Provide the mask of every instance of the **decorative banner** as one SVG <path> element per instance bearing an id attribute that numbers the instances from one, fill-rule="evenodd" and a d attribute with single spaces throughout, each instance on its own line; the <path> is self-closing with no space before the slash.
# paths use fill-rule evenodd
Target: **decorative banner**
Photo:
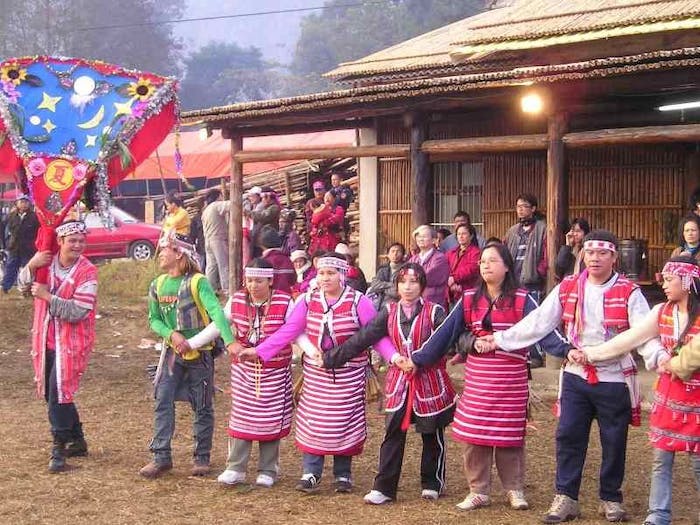
<path id="1" fill-rule="evenodd" d="M 97 208 L 106 222 L 111 220 L 108 211 L 110 191 L 160 144 L 178 121 L 179 107 L 174 79 L 126 69 L 103 62 L 69 58 L 40 56 L 6 60 L 0 64 L 0 172 L 15 173 L 23 189 L 31 196 L 43 228 L 37 243 L 38 249 L 49 249 L 54 243 L 53 229 L 62 222 L 69 209 L 80 199 L 85 189 L 88 206 Z"/>

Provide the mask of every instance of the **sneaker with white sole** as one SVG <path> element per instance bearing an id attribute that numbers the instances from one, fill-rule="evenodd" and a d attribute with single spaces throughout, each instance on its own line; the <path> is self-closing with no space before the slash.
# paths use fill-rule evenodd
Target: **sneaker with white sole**
<path id="1" fill-rule="evenodd" d="M 608 522 L 622 522 L 627 521 L 627 513 L 620 502 L 602 500 L 599 506 L 599 514 L 605 517 Z"/>
<path id="2" fill-rule="evenodd" d="M 334 483 L 334 491 L 337 493 L 348 493 L 352 492 L 352 487 L 353 487 L 351 479 L 346 477 L 336 477 Z"/>
<path id="3" fill-rule="evenodd" d="M 262 473 L 258 475 L 256 481 L 256 485 L 262 487 L 269 488 L 273 486 L 276 480 L 271 476 Z"/>
<path id="4" fill-rule="evenodd" d="M 466 511 L 474 510 L 478 508 L 485 507 L 490 505 L 490 497 L 487 495 L 475 493 L 470 492 L 463 501 L 456 505 L 458 509 Z"/>
<path id="5" fill-rule="evenodd" d="M 422 489 L 421 493 L 421 497 L 422 499 L 431 500 L 438 500 L 440 494 L 437 490 L 429 489 Z"/>
<path id="6" fill-rule="evenodd" d="M 217 477 L 217 482 L 226 485 L 235 485 L 240 484 L 245 482 L 246 478 L 246 473 L 227 469 Z"/>
<path id="7" fill-rule="evenodd" d="M 377 490 L 372 490 L 364 496 L 363 499 L 365 503 L 373 505 L 381 505 L 392 502 L 392 498 Z"/>
<path id="8" fill-rule="evenodd" d="M 512 509 L 517 510 L 526 510 L 529 508 L 529 504 L 525 498 L 523 490 L 508 490 L 507 493 L 507 498 Z"/>
<path id="9" fill-rule="evenodd" d="M 302 477 L 299 481 L 295 487 L 296 490 L 308 493 L 316 492 L 319 488 L 320 478 L 318 478 L 313 474 L 307 473 L 302 475 Z"/>
<path id="10" fill-rule="evenodd" d="M 559 523 L 573 520 L 580 517 L 580 510 L 578 501 L 562 494 L 557 494 L 554 499 L 547 513 L 544 517 L 542 521 L 547 524 Z"/>

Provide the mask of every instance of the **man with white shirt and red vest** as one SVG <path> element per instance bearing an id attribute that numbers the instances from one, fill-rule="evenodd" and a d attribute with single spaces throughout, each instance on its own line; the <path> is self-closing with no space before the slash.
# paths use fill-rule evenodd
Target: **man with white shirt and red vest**
<path id="1" fill-rule="evenodd" d="M 66 470 L 65 457 L 87 456 L 87 447 L 74 397 L 94 346 L 97 287 L 97 271 L 94 265 L 82 255 L 86 245 L 86 224 L 79 221 L 69 221 L 56 228 L 59 250 L 58 254 L 54 255 L 47 251 L 37 252 L 19 274 L 18 284 L 22 293 L 30 290 L 34 298 L 34 318 L 32 330 L 32 354 L 37 394 L 46 398 L 53 441 L 49 470 L 54 473 Z M 49 265 L 48 284 L 34 283 L 34 277 L 38 269 Z"/>
<path id="2" fill-rule="evenodd" d="M 628 424 L 639 425 L 640 399 L 635 362 L 629 355 L 592 365 L 587 362 L 581 348 L 598 344 L 641 322 L 649 311 L 649 307 L 638 286 L 613 270 L 619 248 L 617 238 L 606 230 L 595 230 L 585 236 L 583 246 L 583 259 L 586 269 L 579 275 L 567 276 L 547 297 L 538 308 L 510 329 L 495 333 L 489 343 L 509 352 L 532 344 L 563 321 L 566 335 L 572 347 L 567 356 L 568 360 L 562 375 L 559 404 L 560 416 L 556 439 L 556 495 L 543 523 L 558 523 L 580 517 L 578 498 L 592 420 L 597 418 L 602 450 L 602 462 L 599 481 L 600 513 L 610 522 L 627 520 L 627 516 L 622 504 L 621 488 L 624 477 Z M 643 355 L 661 351 L 660 344 L 652 339 L 637 350 Z"/>
<path id="3" fill-rule="evenodd" d="M 445 489 L 445 467 L 446 463 L 444 430 L 452 421 L 457 396 L 446 369 L 446 357 L 442 355 L 422 355 L 416 358 L 416 371 L 410 359 L 446 316 L 442 306 L 424 300 L 421 295 L 426 285 L 426 277 L 423 268 L 418 263 L 406 263 L 397 272 L 395 281 L 400 301 L 387 304 L 373 321 L 337 348 L 324 353 L 322 357 L 323 367 L 338 368 L 369 346 L 388 336 L 396 349 L 395 353 L 388 356 L 392 365 L 387 372 L 385 388 L 386 433 L 380 449 L 378 472 L 372 489 L 364 498 L 365 503 L 380 505 L 396 499 L 405 447 L 407 431 L 412 421 L 422 439 L 421 474 L 422 498 L 436 500 Z"/>
<path id="4" fill-rule="evenodd" d="M 259 442 L 258 474 L 256 485 L 269 488 L 277 481 L 280 440 L 289 434 L 292 418 L 291 345 L 286 345 L 278 354 L 268 361 L 240 362 L 234 360 L 231 367 L 231 388 L 232 404 L 228 427 L 230 437 L 228 458 L 225 471 L 218 477 L 219 484 L 234 485 L 245 482 L 247 467 L 254 440 Z M 251 260 L 244 269 L 245 287 L 232 295 L 224 309 L 237 342 L 247 348 L 254 348 L 284 325 L 293 308 L 293 300 L 288 293 L 273 288 L 274 270 L 271 263 L 261 258 Z M 203 346 L 220 335 L 213 323 L 188 341 L 191 347 Z"/>

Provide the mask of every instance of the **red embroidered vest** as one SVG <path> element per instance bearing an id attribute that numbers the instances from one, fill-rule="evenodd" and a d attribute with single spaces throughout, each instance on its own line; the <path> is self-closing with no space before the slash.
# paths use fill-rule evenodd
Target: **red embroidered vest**
<path id="1" fill-rule="evenodd" d="M 332 347 L 336 347 L 355 334 L 360 326 L 359 318 L 357 312 L 357 304 L 362 294 L 347 286 L 346 286 L 337 301 L 331 307 L 327 304 L 325 298 L 318 289 L 306 294 L 305 299 L 308 307 L 307 316 L 306 332 L 312 342 L 323 352 L 332 348 L 323 348 L 322 343 L 327 336 L 332 341 Z M 368 360 L 367 352 L 363 353 L 349 361 L 347 365 L 356 366 L 367 364 Z"/>
<path id="2" fill-rule="evenodd" d="M 676 339 L 674 318 L 673 317 L 673 303 L 667 302 L 662 307 L 659 312 L 658 318 L 660 339 L 664 347 L 672 357 L 677 355 L 676 348 L 678 345 L 678 340 Z M 700 317 L 695 320 L 692 327 L 690 328 L 685 336 L 681 346 L 686 344 L 700 332 Z M 696 370 L 689 380 L 695 382 L 700 382 L 700 370 Z"/>
<path id="3" fill-rule="evenodd" d="M 612 287 L 605 292 L 603 301 L 604 317 L 604 325 L 613 336 L 629 328 L 628 311 L 627 307 L 629 296 L 638 286 L 627 278 L 619 275 Z M 562 320 L 568 334 L 568 325 L 575 320 L 576 305 L 578 300 L 578 276 L 572 275 L 564 278 L 560 285 L 559 296 L 563 311 Z"/>
<path id="4" fill-rule="evenodd" d="M 466 329 L 477 335 L 481 332 L 488 333 L 495 331 L 501 331 L 511 327 L 524 317 L 524 310 L 527 298 L 527 291 L 523 289 L 518 289 L 512 298 L 502 298 L 498 299 L 491 310 L 490 318 L 492 326 L 491 330 L 485 330 L 482 324 L 490 306 L 489 299 L 483 294 L 475 305 L 473 299 L 476 293 L 477 289 L 471 289 L 464 292 L 463 299 L 464 318 Z M 524 363 L 527 359 L 527 348 L 506 352 L 497 349 L 494 354 L 506 357 L 522 359 Z"/>
<path id="5" fill-rule="evenodd" d="M 233 295 L 231 301 L 231 312 L 232 326 L 236 340 L 246 347 L 256 346 L 279 329 L 285 322 L 285 318 L 291 297 L 288 293 L 278 290 L 273 291 L 263 319 L 261 319 L 260 339 L 253 345 L 248 339 L 255 317 L 255 308 L 250 304 L 249 295 L 245 290 L 240 290 Z M 291 361 L 292 353 L 292 345 L 287 345 L 280 353 L 262 366 L 269 368 L 279 368 L 288 366 Z"/>
<path id="6" fill-rule="evenodd" d="M 443 357 L 431 367 L 420 369 L 414 377 L 415 396 L 413 402 L 413 411 L 420 416 L 428 416 L 440 413 L 454 403 L 456 395 L 449 376 L 446 371 L 446 364 L 447 358 Z M 412 352 L 419 349 L 431 334 L 434 328 L 434 319 L 436 304 L 421 299 L 423 306 L 421 311 L 412 322 L 409 338 L 404 338 L 400 326 L 400 318 L 401 308 L 398 303 L 391 303 L 387 305 L 389 314 L 387 322 L 387 331 L 399 353 L 405 357 L 410 357 Z M 386 376 L 385 383 L 386 402 L 385 407 L 386 412 L 394 412 L 403 406 L 408 386 L 408 376 L 395 366 L 390 366 Z"/>

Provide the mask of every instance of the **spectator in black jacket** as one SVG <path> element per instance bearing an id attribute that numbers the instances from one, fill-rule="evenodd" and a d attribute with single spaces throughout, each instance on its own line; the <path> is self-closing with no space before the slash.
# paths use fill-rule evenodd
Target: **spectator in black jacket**
<path id="1" fill-rule="evenodd" d="M 587 220 L 583 218 L 576 218 L 572 221 L 570 230 L 566 234 L 566 244 L 560 247 L 557 257 L 555 269 L 557 276 L 561 279 L 567 275 L 576 274 L 580 272 L 581 261 L 579 257 L 582 245 L 583 239 L 590 231 L 590 226 Z"/>
<path id="2" fill-rule="evenodd" d="M 39 226 L 38 218 L 31 208 L 29 197 L 25 195 L 21 195 L 16 199 L 15 208 L 9 215 L 7 219 L 7 229 L 9 236 L 7 247 L 9 255 L 5 268 L 5 272 L 2 281 L 2 291 L 7 294 L 14 285 L 20 268 L 28 263 L 36 251 L 35 242 Z"/>

